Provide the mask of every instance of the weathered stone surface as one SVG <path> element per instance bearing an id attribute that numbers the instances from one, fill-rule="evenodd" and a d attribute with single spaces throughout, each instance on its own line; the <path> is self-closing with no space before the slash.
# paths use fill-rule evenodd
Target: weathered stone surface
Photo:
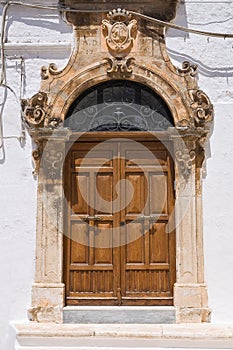
<path id="1" fill-rule="evenodd" d="M 84 10 L 92 10 L 90 11 L 97 10 L 109 11 L 115 8 L 125 8 L 128 10 L 136 11 L 137 12 L 146 14 L 156 18 L 164 20 L 169 21 L 175 17 L 178 0 L 145 0 L 142 2 L 133 0 L 121 1 L 114 0 L 106 2 L 105 0 L 93 0 L 89 1 L 85 0 L 60 0 L 60 4 L 63 6 L 67 6 L 73 9 Z"/>
<path id="2" fill-rule="evenodd" d="M 68 325 L 40 324 L 31 322 L 31 324 L 15 324 L 19 349 L 30 350 L 41 348 L 45 350 L 55 347 L 57 349 L 61 349 L 73 347 L 76 349 L 82 348 L 95 349 L 114 349 L 118 350 L 124 348 L 136 349 L 155 348 L 161 347 L 164 348 L 206 348 L 210 349 L 219 348 L 221 349 L 233 347 L 233 325 L 224 326 L 202 324 L 202 325 L 193 324 L 187 325 L 184 324 L 178 325 L 141 325 Z"/>

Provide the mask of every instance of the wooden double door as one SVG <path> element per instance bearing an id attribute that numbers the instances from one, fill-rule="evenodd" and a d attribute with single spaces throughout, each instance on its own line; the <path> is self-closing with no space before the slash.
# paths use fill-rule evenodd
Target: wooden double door
<path id="1" fill-rule="evenodd" d="M 79 141 L 73 144 L 67 156 L 64 171 L 65 185 L 65 194 L 67 202 L 67 210 L 64 226 L 64 277 L 66 288 L 66 305 L 173 305 L 173 287 L 175 280 L 175 232 L 169 220 L 174 207 L 173 168 L 171 156 L 164 145 L 158 141 L 136 141 L 120 139 L 98 141 Z"/>

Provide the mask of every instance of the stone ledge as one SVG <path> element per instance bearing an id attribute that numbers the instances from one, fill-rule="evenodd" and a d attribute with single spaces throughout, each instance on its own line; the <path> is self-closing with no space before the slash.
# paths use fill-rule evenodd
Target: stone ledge
<path id="1" fill-rule="evenodd" d="M 142 348 L 156 348 L 161 347 L 166 348 L 181 348 L 179 347 L 191 348 L 222 349 L 233 348 L 233 325 L 188 324 L 170 325 L 154 325 L 148 324 L 140 325 L 136 324 L 132 325 L 126 324 L 122 325 L 106 324 L 82 324 L 76 325 L 68 324 L 41 324 L 33 322 L 15 323 L 14 325 L 17 335 L 18 346 L 16 349 L 28 350 L 39 349 L 39 347 L 44 350 L 61 347 L 63 349 L 80 349 L 83 347 L 90 349 L 101 349 L 101 347 L 107 350 L 123 348 L 135 349 Z"/>

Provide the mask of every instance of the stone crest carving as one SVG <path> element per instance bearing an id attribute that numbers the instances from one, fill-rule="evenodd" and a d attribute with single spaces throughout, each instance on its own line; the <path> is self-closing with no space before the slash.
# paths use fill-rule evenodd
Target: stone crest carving
<path id="1" fill-rule="evenodd" d="M 137 34 L 137 22 L 135 19 L 131 19 L 132 17 L 130 13 L 125 10 L 118 9 L 108 13 L 108 20 L 103 20 L 102 25 L 103 33 L 106 38 L 106 42 L 109 50 L 112 55 L 116 57 L 125 57 L 130 51 L 132 47 Z"/>
<path id="2" fill-rule="evenodd" d="M 27 124 L 31 127 L 39 127 L 43 124 L 46 114 L 46 110 L 48 106 L 47 104 L 48 98 L 46 93 L 44 92 L 40 92 L 36 94 L 30 99 L 23 99 L 21 102 L 22 110 L 22 114 L 23 118 Z"/>

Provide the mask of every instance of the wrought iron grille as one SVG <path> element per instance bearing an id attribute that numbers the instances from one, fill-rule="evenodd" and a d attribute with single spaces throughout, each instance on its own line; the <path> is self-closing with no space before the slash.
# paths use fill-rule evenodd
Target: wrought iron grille
<path id="1" fill-rule="evenodd" d="M 64 125 L 65 127 L 69 127 L 72 131 L 78 132 L 91 131 L 159 131 L 166 130 L 169 126 L 173 126 L 173 119 L 170 111 L 161 97 L 145 86 L 131 81 L 111 81 L 94 86 L 78 97 L 71 106 L 67 114 Z"/>

